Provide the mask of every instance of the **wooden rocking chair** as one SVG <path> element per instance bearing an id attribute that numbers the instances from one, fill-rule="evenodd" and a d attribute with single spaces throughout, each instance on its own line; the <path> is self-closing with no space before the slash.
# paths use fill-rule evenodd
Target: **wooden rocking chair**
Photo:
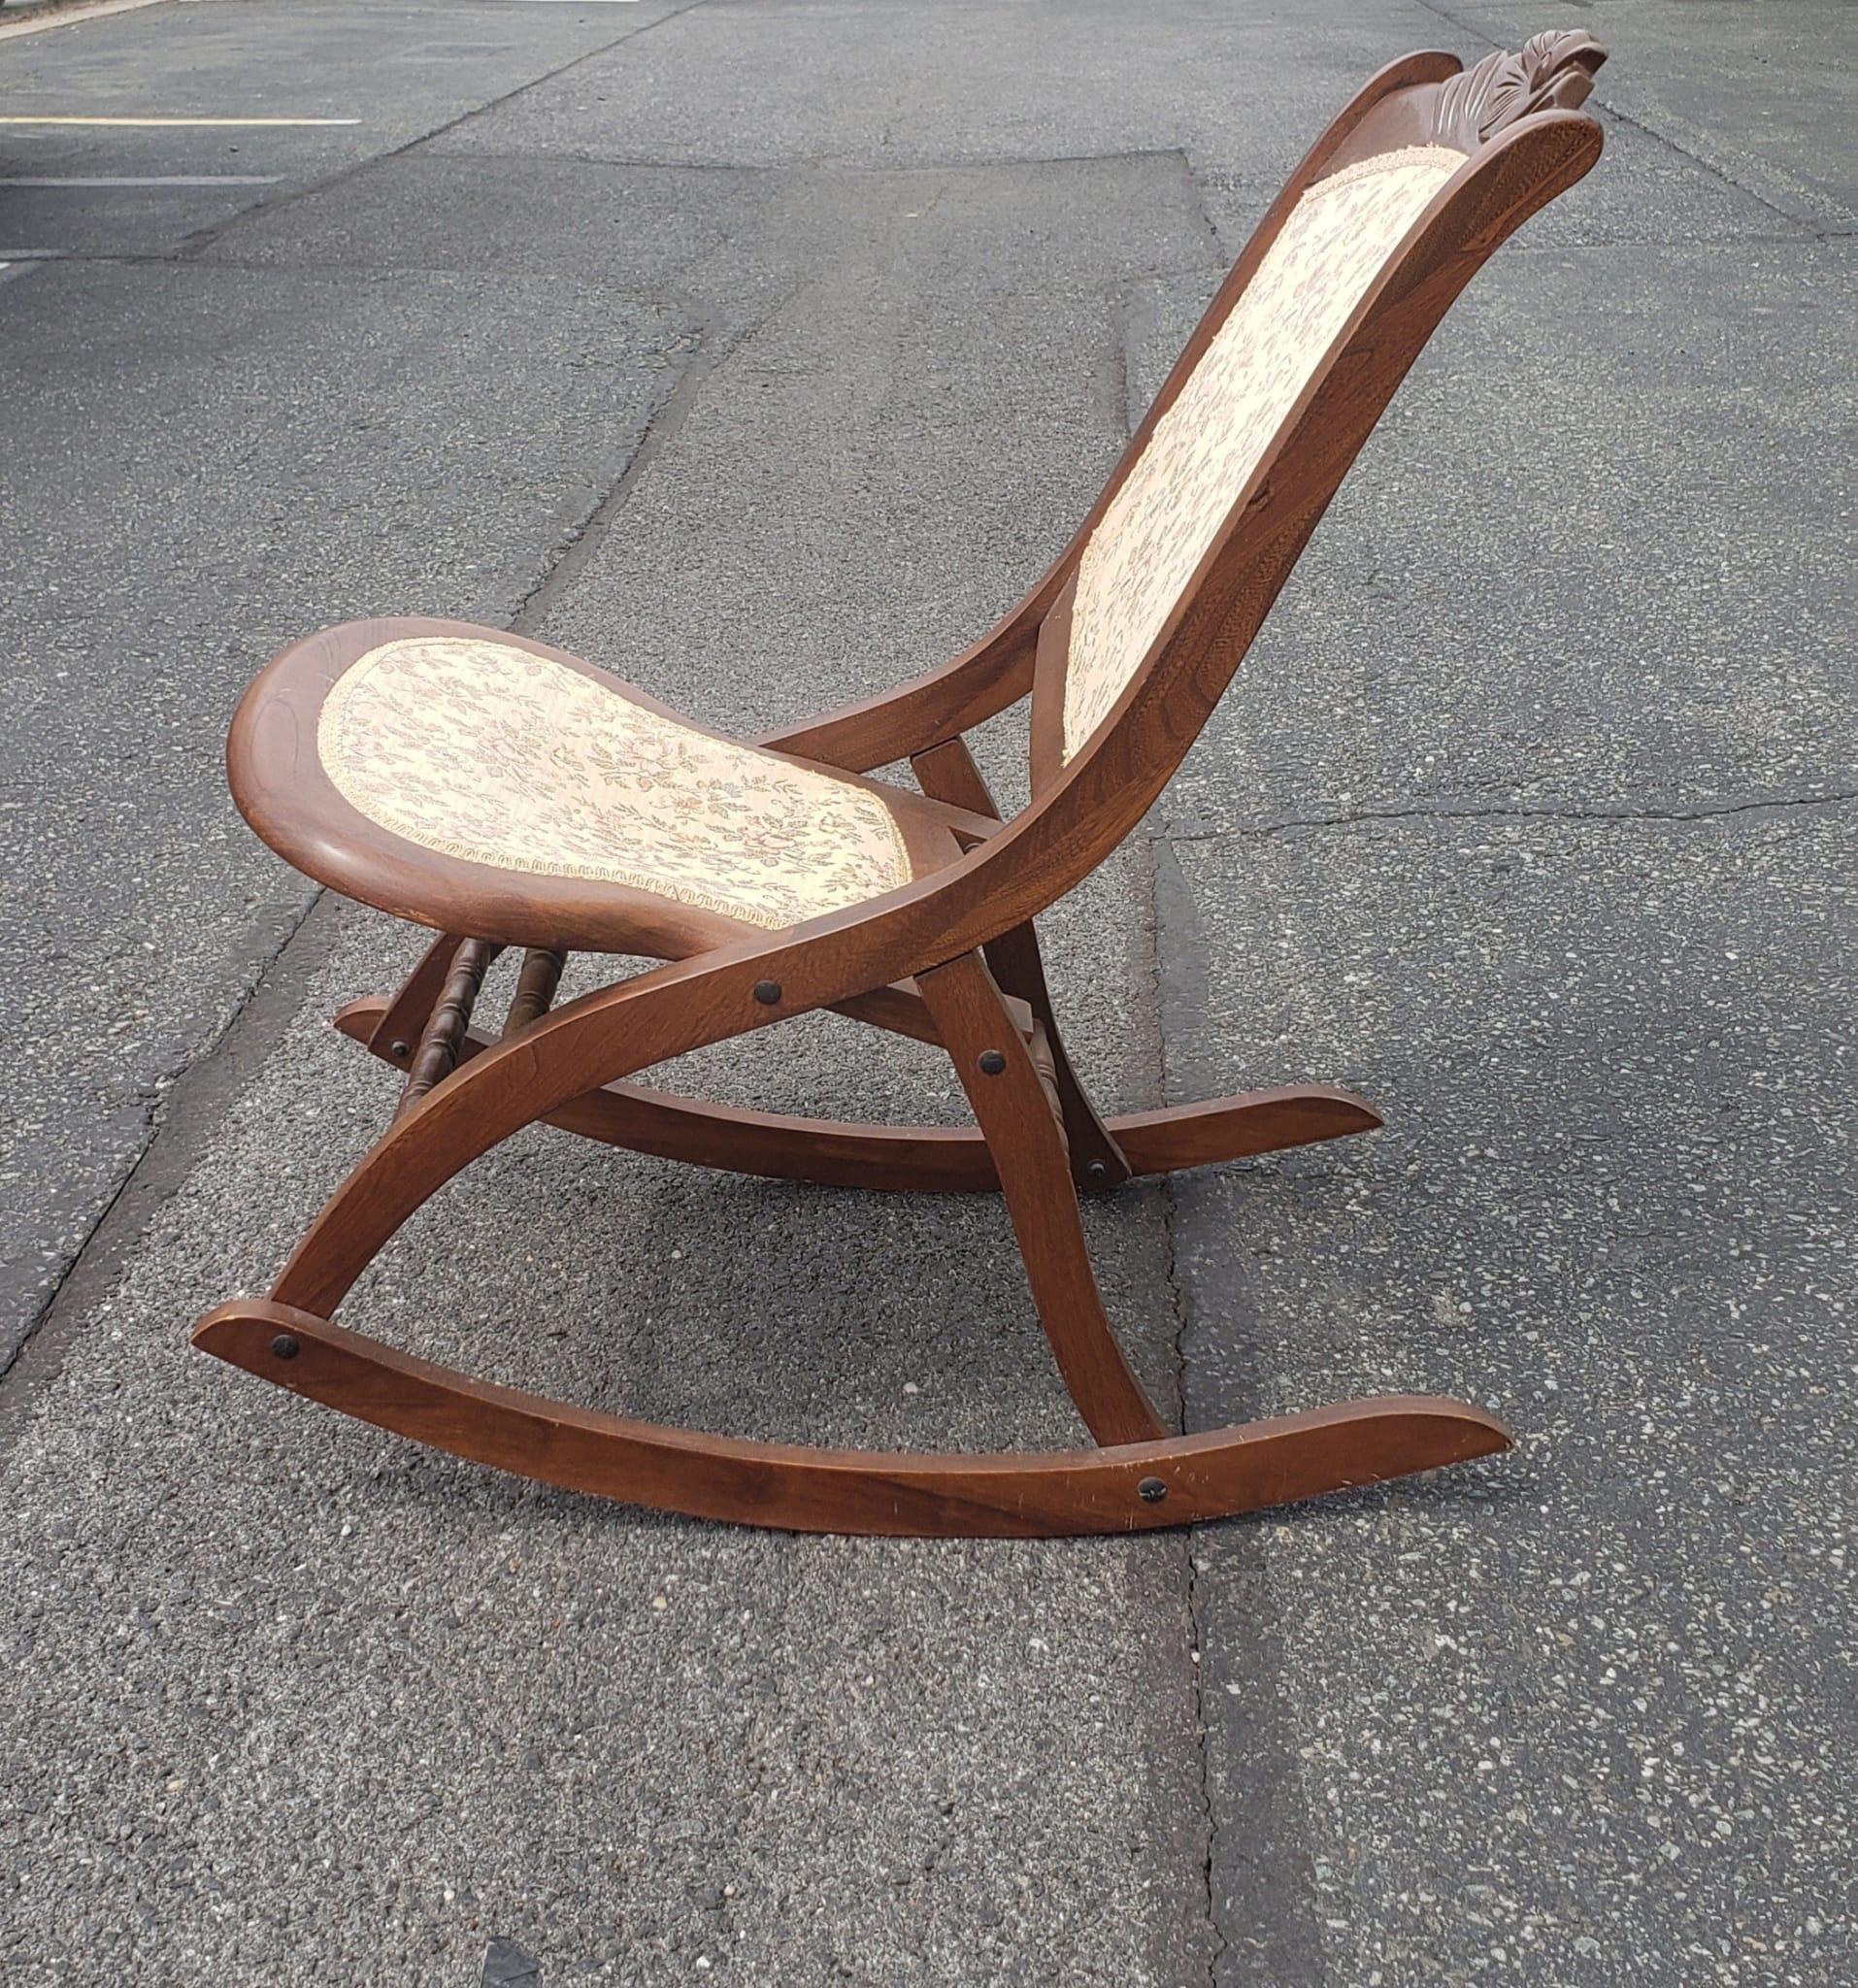
<path id="1" fill-rule="evenodd" d="M 1594 163 L 1601 131 L 1578 111 L 1604 51 L 1583 33 L 1561 33 L 1462 69 L 1449 53 L 1412 53 L 1368 82 L 1298 167 L 1220 290 L 1090 514 L 1053 567 L 990 634 L 943 669 L 750 745 L 695 726 L 604 671 L 533 640 L 443 620 L 351 622 L 286 648 L 247 691 L 228 742 L 232 790 L 256 833 L 312 878 L 441 934 L 398 994 L 351 1003 L 336 1026 L 407 1075 L 397 1115 L 312 1225 L 267 1299 L 229 1302 L 198 1321 L 195 1344 L 287 1389 L 420 1441 L 547 1483 L 690 1514 L 794 1529 L 908 1536 L 1111 1533 L 1210 1519 L 1498 1452 L 1510 1438 L 1486 1413 L 1447 1399 L 1387 1396 L 1183 1437 L 1166 1430 L 1111 1335 L 1086 1252 L 1078 1192 L 1375 1128 L 1370 1107 L 1329 1087 L 1278 1089 L 1100 1119 L 1060 1042 L 1031 919 L 1091 873 L 1132 832 L 1200 732 L 1350 463 L 1446 308 L 1502 241 Z M 579 1409 L 410 1357 L 331 1321 L 356 1277 L 415 1209 L 466 1165 L 535 1120 L 632 1150 L 769 1176 L 867 1188 L 1002 1192 L 1045 1334 L 1095 1448 L 989 1455 L 839 1451 L 723 1438 Z M 946 1049 L 972 1105 L 976 1130 L 837 1123 L 723 1108 L 626 1082 L 665 1059 L 824 1008 Z M 1029 696 L 1032 800 L 1003 822 L 962 734 Z M 667 962 L 553 1008 L 569 950 Z M 469 1027 L 487 964 L 505 946 L 524 949 L 512 1009 L 496 1037 Z M 866 777 L 907 757 L 921 793 Z"/>

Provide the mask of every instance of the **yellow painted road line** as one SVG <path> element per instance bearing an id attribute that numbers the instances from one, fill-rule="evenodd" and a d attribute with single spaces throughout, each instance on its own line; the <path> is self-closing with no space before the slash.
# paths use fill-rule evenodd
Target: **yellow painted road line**
<path id="1" fill-rule="evenodd" d="M 0 115 L 0 126 L 97 126 L 138 128 L 226 128 L 355 126 L 361 121 L 355 117 L 313 117 L 262 116 L 231 117 L 161 116 L 122 116 Z"/>

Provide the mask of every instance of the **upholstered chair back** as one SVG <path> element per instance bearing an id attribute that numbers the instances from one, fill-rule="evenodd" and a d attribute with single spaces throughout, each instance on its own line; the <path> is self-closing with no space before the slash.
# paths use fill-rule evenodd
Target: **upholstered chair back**
<path id="1" fill-rule="evenodd" d="M 1063 756 L 1067 762 L 1087 743 L 1135 674 L 1186 591 L 1257 464 L 1349 317 L 1439 189 L 1467 159 L 1450 146 L 1424 143 L 1359 159 L 1320 179 L 1304 193 L 1104 514 L 1081 553 L 1072 613 L 1063 703 Z"/>

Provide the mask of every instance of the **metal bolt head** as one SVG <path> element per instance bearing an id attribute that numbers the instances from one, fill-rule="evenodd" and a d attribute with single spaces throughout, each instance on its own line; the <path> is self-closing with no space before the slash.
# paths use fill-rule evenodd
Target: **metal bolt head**
<path id="1" fill-rule="evenodd" d="M 1149 1476 L 1140 1480 L 1137 1489 L 1143 1501 L 1152 1504 L 1164 1501 L 1168 1494 L 1168 1487 L 1164 1481 L 1157 1477 Z"/>
<path id="2" fill-rule="evenodd" d="M 412 1054 L 412 1046 L 410 1043 L 404 1040 L 393 1040 L 389 1045 L 389 1050 L 392 1057 L 397 1060 L 405 1060 Z"/>
<path id="3" fill-rule="evenodd" d="M 997 1076 L 1003 1074 L 1007 1067 L 1007 1059 L 1003 1052 L 996 1049 L 982 1051 L 978 1060 L 979 1067 L 981 1073 L 990 1076 Z"/>
<path id="4" fill-rule="evenodd" d="M 296 1339 L 288 1334 L 280 1334 L 271 1341 L 271 1350 L 275 1356 L 281 1360 L 289 1360 L 298 1356 L 299 1344 Z"/>
<path id="5" fill-rule="evenodd" d="M 782 996 L 782 989 L 780 983 L 770 979 L 763 979 L 756 982 L 752 990 L 755 1001 L 764 1006 L 773 1006 L 778 1004 Z"/>
<path id="6" fill-rule="evenodd" d="M 1085 1171 L 1087 1178 L 1094 1183 L 1100 1183 L 1108 1177 L 1108 1166 L 1102 1159 L 1092 1159 L 1087 1163 Z"/>

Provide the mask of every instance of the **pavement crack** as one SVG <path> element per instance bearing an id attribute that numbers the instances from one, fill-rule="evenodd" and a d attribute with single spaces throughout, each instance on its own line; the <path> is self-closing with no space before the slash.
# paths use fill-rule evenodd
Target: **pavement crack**
<path id="1" fill-rule="evenodd" d="M 1581 809 L 1443 804 L 1404 808 L 1351 810 L 1332 814 L 1283 817 L 1219 829 L 1173 831 L 1163 827 L 1154 831 L 1157 839 L 1174 845 L 1212 842 L 1233 838 L 1264 838 L 1300 830 L 1346 827 L 1368 823 L 1466 820 L 1556 820 L 1598 823 L 1680 822 L 1719 819 L 1747 814 L 1780 814 L 1843 806 L 1858 800 L 1858 789 L 1794 797 L 1773 797 L 1689 808 Z"/>
<path id="2" fill-rule="evenodd" d="M 201 1071 L 212 1067 L 246 1025 L 247 1014 L 282 958 L 294 946 L 324 893 L 320 887 L 312 890 L 299 910 L 280 925 L 275 943 L 249 957 L 239 987 L 208 1036 L 183 1059 L 172 1082 L 138 1095 L 133 1103 L 144 1118 L 145 1134 L 115 1185 L 98 1207 L 70 1255 L 11 1348 L 0 1347 L 0 1384 L 17 1372 L 50 1321 L 65 1311 L 79 1312 L 85 1309 L 67 1294 L 80 1293 L 92 1278 L 111 1279 L 146 1218 L 146 1209 L 171 1192 L 181 1175 L 163 1164 L 174 1156 L 167 1136 L 176 1120 L 191 1117 Z M 182 1167 L 192 1158 L 190 1145 Z"/>
<path id="3" fill-rule="evenodd" d="M 1206 189 L 1187 151 L 1183 149 L 1172 153 L 1178 161 L 1192 196 L 1198 218 L 1212 261 L 1222 272 L 1229 268 L 1234 258 L 1226 250 L 1219 228 L 1208 202 Z"/>
<path id="4" fill-rule="evenodd" d="M 619 33 L 611 40 L 454 116 L 414 142 L 415 146 L 458 128 L 488 111 L 503 107 L 541 85 L 550 83 L 625 44 L 637 40 L 702 5 L 704 0 L 684 0 L 684 4 Z"/>
<path id="5" fill-rule="evenodd" d="M 746 323 L 725 334 L 716 320 L 698 323 L 693 332 L 694 346 L 672 389 L 653 409 L 638 441 L 615 475 L 583 514 L 572 524 L 548 553 L 538 576 L 516 603 L 508 624 L 513 633 L 535 634 L 579 573 L 605 542 L 615 518 L 644 476 L 683 424 L 710 376 L 748 332 Z"/>
<path id="6" fill-rule="evenodd" d="M 1188 1672 L 1197 1774 L 1194 1789 L 1195 1820 L 1200 1839 L 1199 1886 L 1207 1937 L 1205 1979 L 1209 1988 L 1216 1988 L 1227 1943 L 1216 1902 L 1218 1817 L 1212 1775 L 1211 1727 L 1206 1704 L 1207 1673 L 1202 1642 L 1208 1609 L 1194 1545 L 1195 1534 L 1189 1529 L 1184 1538 L 1184 1598 L 1190 1645 Z M 1168 1297 L 1175 1322 L 1175 1356 L 1181 1388 L 1184 1426 L 1187 1301 L 1178 1270 L 1177 1240 L 1180 1214 L 1172 1179 L 1162 1183 Z"/>
<path id="7" fill-rule="evenodd" d="M 1205 1983 L 1215 1988 L 1227 1944 L 1215 1901 L 1218 1820 L 1212 1776 L 1211 1729 L 1206 1706 L 1206 1669 L 1202 1645 L 1206 1607 L 1194 1547 L 1195 1532 L 1178 1534 L 1182 1559 L 1182 1598 L 1188 1645 L 1187 1676 L 1194 1754 L 1193 1825 L 1198 1837 L 1197 1882 L 1205 1934 Z M 1163 896 L 1185 895 L 1172 849 L 1159 838 L 1144 842 L 1150 902 L 1147 925 L 1146 992 L 1153 1023 L 1152 1049 L 1156 1094 L 1164 1103 L 1173 1098 L 1165 1022 L 1168 975 L 1163 956 Z M 1178 1239 L 1183 1218 L 1173 1176 L 1162 1176 L 1155 1185 L 1162 1212 L 1164 1296 L 1172 1325 L 1172 1360 L 1178 1399 L 1178 1423 L 1184 1432 L 1187 1418 L 1187 1294 L 1180 1269 Z"/>
<path id="8" fill-rule="evenodd" d="M 509 104 L 528 92 L 559 78 L 703 4 L 703 0 L 685 0 L 685 4 L 652 19 L 628 27 L 612 38 L 480 104 L 475 105 L 388 149 L 368 154 L 330 176 L 286 188 L 268 199 L 260 199 L 215 223 L 187 235 L 177 245 L 173 259 L 189 260 L 201 254 L 229 233 L 261 216 L 268 217 L 309 196 L 325 194 L 456 129 L 487 112 Z"/>
<path id="9" fill-rule="evenodd" d="M 1753 200 L 1796 230 L 1796 238 L 1822 239 L 1838 229 L 1784 206 L 1717 162 L 1679 143 L 1676 138 L 1608 97 L 1596 94 L 1596 101 L 1610 118 L 1636 131 Z"/>
<path id="10" fill-rule="evenodd" d="M 1722 164 L 1682 145 L 1668 132 L 1625 110 L 1596 85 L 1590 102 L 1613 119 L 1631 128 L 1764 207 L 1799 232 L 1792 239 L 1819 239 L 1838 230 L 1802 213 L 1792 211 L 1725 168 Z M 1504 26 L 1486 26 L 1437 0 L 1418 0 L 1418 4 L 1426 11 L 1493 49 L 1509 49 L 1515 37 Z"/>

